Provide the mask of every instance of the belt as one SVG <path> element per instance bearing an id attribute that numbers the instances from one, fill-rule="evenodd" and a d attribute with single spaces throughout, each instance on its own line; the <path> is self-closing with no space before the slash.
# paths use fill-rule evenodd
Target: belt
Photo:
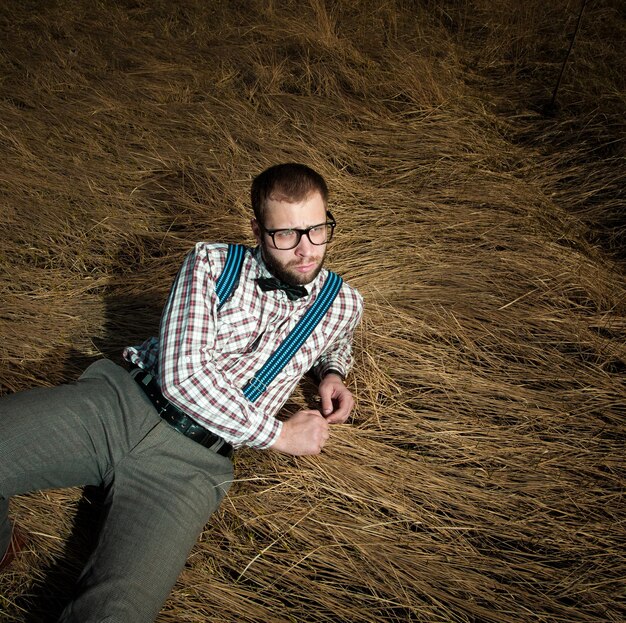
<path id="1" fill-rule="evenodd" d="M 148 372 L 132 364 L 129 369 L 131 375 L 155 407 L 160 417 L 181 434 L 225 457 L 232 458 L 233 452 L 232 446 L 221 437 L 199 424 L 192 418 L 184 413 L 164 397 L 154 376 Z"/>

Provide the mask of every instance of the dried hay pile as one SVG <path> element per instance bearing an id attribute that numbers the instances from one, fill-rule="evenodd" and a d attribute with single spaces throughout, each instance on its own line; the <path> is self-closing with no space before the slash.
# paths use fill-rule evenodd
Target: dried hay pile
<path id="1" fill-rule="evenodd" d="M 167 290 L 183 255 L 197 239 L 251 242 L 247 193 L 251 177 L 272 162 L 299 160 L 318 168 L 329 180 L 339 231 L 328 261 L 365 295 L 367 312 L 356 342 L 356 368 L 350 380 L 358 402 L 351 425 L 336 427 L 322 456 L 301 459 L 243 450 L 235 459 L 238 479 L 221 511 L 209 524 L 158 621 L 195 622 L 577 622 L 622 621 L 626 617 L 623 442 L 626 395 L 626 282 L 624 278 L 624 60 L 625 15 L 617 0 L 590 3 L 559 93 L 560 112 L 542 117 L 538 107 L 551 96 L 578 14 L 574 3 L 507 0 L 415 3 L 398 0 L 202 2 L 66 1 L 51 3 L 5 2 L 1 8 L 0 142 L 3 157 L 0 264 L 0 385 L 3 393 L 74 378 L 94 357 L 118 357 L 120 349 L 154 333 Z M 32 534 L 30 550 L 0 582 L 2 622 L 45 621 L 67 600 L 96 521 L 79 491 L 51 491 L 14 499 L 14 516 Z M 291 412 L 313 399 L 315 388 L 305 383 L 288 407 Z"/>

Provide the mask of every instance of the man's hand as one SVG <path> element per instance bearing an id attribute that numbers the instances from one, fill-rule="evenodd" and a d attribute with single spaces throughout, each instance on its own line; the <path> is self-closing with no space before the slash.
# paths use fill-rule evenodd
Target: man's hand
<path id="1" fill-rule="evenodd" d="M 318 389 L 321 400 L 322 413 L 328 423 L 332 424 L 337 423 L 342 423 L 346 421 L 354 405 L 354 399 L 351 393 L 344 384 L 342 378 L 338 374 L 328 373 L 321 381 Z"/>
<path id="2" fill-rule="evenodd" d="M 276 451 L 296 456 L 319 454 L 329 436 L 328 423 L 318 410 L 300 410 L 283 423 L 280 435 L 271 448 Z"/>

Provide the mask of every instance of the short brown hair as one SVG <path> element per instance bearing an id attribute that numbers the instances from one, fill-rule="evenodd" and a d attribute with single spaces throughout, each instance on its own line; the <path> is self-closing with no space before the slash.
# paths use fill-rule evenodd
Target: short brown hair
<path id="1" fill-rule="evenodd" d="M 267 200 L 271 198 L 291 202 L 301 201 L 309 195 L 317 191 L 321 195 L 325 205 L 327 204 L 328 194 L 327 184 L 321 175 L 306 165 L 295 163 L 285 163 L 272 166 L 261 173 L 253 180 L 251 190 L 251 202 L 255 217 L 262 224 Z"/>

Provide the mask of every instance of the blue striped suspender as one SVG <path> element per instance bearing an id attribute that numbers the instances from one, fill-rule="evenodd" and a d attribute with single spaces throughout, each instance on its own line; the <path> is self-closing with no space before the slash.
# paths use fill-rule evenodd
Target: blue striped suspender
<path id="1" fill-rule="evenodd" d="M 329 271 L 325 282 L 314 303 L 308 308 L 303 316 L 285 339 L 271 355 L 265 363 L 247 383 L 243 389 L 244 396 L 251 401 L 255 401 L 262 394 L 300 348 L 326 313 L 336 297 L 343 283 L 341 277 Z M 218 309 L 224 304 L 232 292 L 238 281 L 246 249 L 241 245 L 229 245 L 227 257 L 224 269 L 217 281 L 215 291 L 219 301 Z"/>
<path id="2" fill-rule="evenodd" d="M 215 289 L 215 293 L 218 299 L 218 310 L 224 304 L 236 286 L 238 282 L 245 254 L 245 248 L 243 245 L 229 244 L 228 249 L 227 256 L 224 268 L 216 283 Z"/>
<path id="3" fill-rule="evenodd" d="M 288 336 L 272 354 L 258 372 L 248 382 L 243 389 L 244 396 L 253 402 L 265 391 L 267 387 L 295 354 L 312 332 L 329 308 L 341 288 L 342 280 L 338 275 L 329 271 L 323 287 L 313 304 L 308 309 Z"/>

